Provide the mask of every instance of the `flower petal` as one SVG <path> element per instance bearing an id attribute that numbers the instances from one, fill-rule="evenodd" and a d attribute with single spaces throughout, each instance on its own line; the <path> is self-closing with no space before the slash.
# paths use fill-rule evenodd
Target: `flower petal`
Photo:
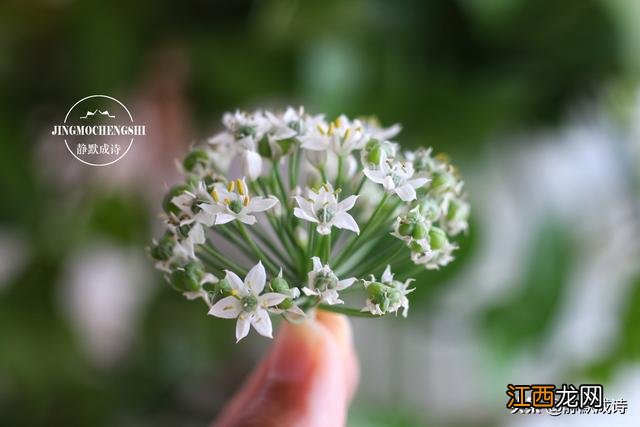
<path id="1" fill-rule="evenodd" d="M 232 296 L 228 296 L 220 300 L 212 306 L 208 313 L 209 314 L 217 317 L 229 319 L 238 317 L 242 310 L 242 306 L 240 301 L 236 298 Z"/>
<path id="2" fill-rule="evenodd" d="M 415 189 L 415 188 L 419 188 L 421 187 L 430 181 L 430 179 L 426 178 L 417 178 L 415 179 L 409 180 L 408 183 L 409 184 Z"/>
<path id="3" fill-rule="evenodd" d="M 238 342 L 243 338 L 247 336 L 250 328 L 251 322 L 254 314 L 248 314 L 247 316 L 243 315 L 239 316 L 236 325 L 236 342 Z"/>
<path id="4" fill-rule="evenodd" d="M 335 289 L 331 289 L 326 291 L 322 294 L 323 300 L 325 302 L 329 305 L 341 304 L 345 303 L 339 297 L 338 293 Z"/>
<path id="5" fill-rule="evenodd" d="M 347 288 L 351 286 L 357 279 L 354 277 L 350 278 L 338 281 L 336 288 L 338 290 L 342 290 Z"/>
<path id="6" fill-rule="evenodd" d="M 272 339 L 272 323 L 268 313 L 266 310 L 258 308 L 251 318 L 251 323 L 255 330 L 261 335 Z"/>
<path id="7" fill-rule="evenodd" d="M 262 212 L 267 210 L 273 207 L 278 203 L 278 199 L 272 196 L 266 198 L 262 197 L 255 197 L 250 200 L 248 205 L 247 210 L 251 212 Z"/>
<path id="8" fill-rule="evenodd" d="M 387 266 L 383 273 L 381 277 L 381 282 L 384 283 L 388 283 L 392 281 L 393 279 L 393 274 L 392 274 L 390 269 L 390 265 L 387 265 Z"/>
<path id="9" fill-rule="evenodd" d="M 331 225 L 327 224 L 319 224 L 316 229 L 317 232 L 322 235 L 327 235 L 331 233 Z"/>
<path id="10" fill-rule="evenodd" d="M 240 215 L 242 216 L 238 216 L 238 220 L 243 223 L 248 225 L 252 225 L 256 223 L 257 221 L 256 217 L 252 215 Z"/>
<path id="11" fill-rule="evenodd" d="M 201 281 L 202 284 L 206 283 L 210 283 L 214 284 L 219 282 L 218 278 L 214 275 L 210 273 L 205 273 Z"/>
<path id="12" fill-rule="evenodd" d="M 270 293 L 265 293 L 259 297 L 260 305 L 267 307 L 273 306 L 279 304 L 287 298 L 287 296 L 279 293 L 272 292 Z"/>
<path id="13" fill-rule="evenodd" d="M 414 188 L 411 184 L 407 183 L 405 183 L 405 184 L 395 189 L 396 194 L 400 197 L 400 199 L 406 202 L 416 199 L 416 192 Z"/>
<path id="14" fill-rule="evenodd" d="M 386 178 L 386 174 L 379 170 L 364 169 L 364 175 L 372 181 L 381 185 L 384 181 L 385 176 Z"/>
<path id="15" fill-rule="evenodd" d="M 216 216 L 215 223 L 216 225 L 220 225 L 225 224 L 232 221 L 236 219 L 236 216 L 226 213 L 218 213 Z"/>
<path id="16" fill-rule="evenodd" d="M 253 180 L 257 179 L 260 175 L 262 171 L 262 160 L 261 156 L 257 153 L 253 151 L 245 150 L 242 156 L 241 162 L 245 175 L 249 176 Z"/>
<path id="17" fill-rule="evenodd" d="M 188 234 L 189 237 L 194 244 L 201 244 L 205 243 L 206 240 L 204 230 L 201 224 L 199 223 L 195 223 L 195 224 L 191 229 Z"/>
<path id="18" fill-rule="evenodd" d="M 351 196 L 350 196 L 338 203 L 337 208 L 338 210 L 343 211 L 347 211 L 351 209 L 355 204 L 359 196 L 357 195 L 353 195 Z"/>
<path id="19" fill-rule="evenodd" d="M 315 290 L 311 289 L 307 287 L 303 287 L 302 290 L 303 292 L 306 296 L 310 296 L 319 295 L 319 292 Z"/>
<path id="20" fill-rule="evenodd" d="M 319 257 L 312 257 L 312 261 L 313 269 L 314 271 L 318 271 L 322 269 L 322 264 Z"/>
<path id="21" fill-rule="evenodd" d="M 315 223 L 318 223 L 318 220 L 312 216 L 308 215 L 306 211 L 300 208 L 294 208 L 294 216 L 295 216 L 303 220 Z"/>
<path id="22" fill-rule="evenodd" d="M 225 270 L 226 275 L 225 278 L 230 284 L 232 288 L 242 295 L 245 295 L 249 292 L 246 288 L 244 283 L 237 274 L 229 270 Z"/>
<path id="23" fill-rule="evenodd" d="M 213 226 L 215 222 L 216 214 L 212 214 L 208 212 L 203 209 L 199 213 L 194 216 L 194 220 L 208 227 L 212 227 Z"/>
<path id="24" fill-rule="evenodd" d="M 244 283 L 247 288 L 255 295 L 259 295 L 263 291 L 266 281 L 266 273 L 264 267 L 260 260 L 247 274 Z"/>
<path id="25" fill-rule="evenodd" d="M 311 136 L 303 138 L 302 142 L 301 147 L 308 150 L 317 151 L 325 151 L 328 147 L 328 141 L 326 138 L 318 136 Z"/>
<path id="26" fill-rule="evenodd" d="M 334 218 L 333 223 L 336 227 L 352 231 L 358 234 L 360 231 L 358 225 L 354 219 L 351 215 L 345 212 L 338 212 Z"/>

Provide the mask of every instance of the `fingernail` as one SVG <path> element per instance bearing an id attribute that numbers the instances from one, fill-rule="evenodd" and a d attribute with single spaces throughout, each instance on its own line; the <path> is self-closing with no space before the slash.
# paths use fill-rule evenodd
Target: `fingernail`
<path id="1" fill-rule="evenodd" d="M 269 377 L 283 381 L 296 381 L 305 379 L 314 362 L 315 352 L 319 338 L 319 332 L 315 326 L 310 322 L 305 322 L 300 324 L 286 324 L 282 327 L 273 351 Z"/>

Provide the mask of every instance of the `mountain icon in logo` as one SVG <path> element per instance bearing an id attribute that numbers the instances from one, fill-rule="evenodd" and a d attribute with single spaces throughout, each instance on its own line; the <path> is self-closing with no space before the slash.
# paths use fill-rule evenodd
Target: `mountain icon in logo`
<path id="1" fill-rule="evenodd" d="M 106 116 L 110 118 L 115 118 L 115 115 L 111 115 L 108 110 L 102 111 L 98 109 L 97 109 L 93 111 L 94 112 L 88 111 L 86 112 L 85 116 L 80 117 L 80 119 L 86 119 L 89 117 L 94 116 L 97 114 L 102 116 Z"/>

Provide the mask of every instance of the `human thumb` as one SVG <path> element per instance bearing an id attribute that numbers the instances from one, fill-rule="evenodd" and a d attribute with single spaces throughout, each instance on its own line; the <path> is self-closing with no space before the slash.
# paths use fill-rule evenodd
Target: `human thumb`
<path id="1" fill-rule="evenodd" d="M 250 426 L 290 426 L 294 427 L 341 426 L 345 424 L 348 407 L 357 382 L 358 367 L 352 342 L 350 325 L 345 317 L 321 312 L 314 319 L 298 324 L 287 323 L 282 326 L 271 350 L 214 423 L 213 427 Z"/>

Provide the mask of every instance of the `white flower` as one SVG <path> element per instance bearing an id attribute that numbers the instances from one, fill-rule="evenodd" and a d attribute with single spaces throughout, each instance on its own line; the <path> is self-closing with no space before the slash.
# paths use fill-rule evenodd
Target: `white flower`
<path id="1" fill-rule="evenodd" d="M 365 132 L 372 138 L 381 141 L 386 141 L 391 139 L 399 134 L 402 129 L 401 125 L 397 123 L 387 128 L 382 128 L 376 117 L 370 117 L 364 120 Z"/>
<path id="2" fill-rule="evenodd" d="M 412 292 L 416 288 L 408 289 L 408 287 L 415 279 L 409 279 L 404 282 L 394 280 L 392 272 L 388 264 L 381 277 L 380 282 L 376 282 L 375 277 L 371 276 L 371 281 L 364 281 L 364 285 L 368 290 L 368 297 L 366 301 L 366 307 L 361 311 L 368 311 L 375 315 L 381 315 L 392 312 L 397 313 L 400 308 L 403 308 L 402 316 L 407 317 L 409 305 L 409 301 L 406 295 Z"/>
<path id="3" fill-rule="evenodd" d="M 210 226 L 214 224 L 218 225 L 237 220 L 246 224 L 251 225 L 256 223 L 256 217 L 251 213 L 263 212 L 274 207 L 278 203 L 278 199 L 273 196 L 266 197 L 255 197 L 251 198 L 248 193 L 248 190 L 244 179 L 239 179 L 231 182 L 226 186 L 217 183 L 212 191 L 212 203 L 203 203 L 198 205 L 204 213 L 202 216 L 202 222 Z"/>
<path id="4" fill-rule="evenodd" d="M 443 203 L 443 208 L 444 214 L 442 215 L 441 224 L 448 234 L 455 236 L 461 232 L 465 232 L 468 228 L 468 219 L 470 212 L 470 207 L 467 201 L 463 199 L 453 196 L 445 197 Z"/>
<path id="5" fill-rule="evenodd" d="M 308 198 L 304 198 L 299 196 L 294 197 L 299 207 L 294 208 L 294 215 L 299 218 L 317 224 L 317 230 L 319 234 L 326 235 L 330 233 L 333 226 L 359 233 L 359 229 L 358 225 L 352 216 L 346 212 L 353 207 L 358 197 L 357 195 L 350 196 L 338 203 L 338 199 L 331 185 L 327 183 L 320 187 L 318 192 L 308 190 Z"/>
<path id="6" fill-rule="evenodd" d="M 350 121 L 346 116 L 342 115 L 328 125 L 321 123 L 316 123 L 316 127 L 310 128 L 306 134 L 300 137 L 302 144 L 302 148 L 314 151 L 332 151 L 338 155 L 343 156 L 349 155 L 352 151 L 363 148 L 369 139 L 365 133 L 363 123 L 359 120 Z"/>
<path id="7" fill-rule="evenodd" d="M 223 118 L 223 123 L 227 130 L 209 139 L 209 143 L 213 145 L 224 145 L 229 146 L 237 152 L 244 174 L 252 179 L 259 177 L 262 171 L 262 157 L 257 153 L 258 143 L 266 134 L 271 128 L 271 124 L 261 111 L 250 113 L 236 111 L 234 114 L 226 113 Z"/>
<path id="8" fill-rule="evenodd" d="M 379 169 L 364 169 L 364 174 L 372 181 L 376 183 L 381 184 L 386 191 L 397 194 L 403 201 L 407 202 L 416 199 L 416 193 L 415 189 L 421 187 L 430 180 L 426 178 L 418 178 L 412 179 L 414 172 L 413 166 L 411 162 L 395 161 L 386 161 L 381 164 Z"/>
<path id="9" fill-rule="evenodd" d="M 260 334 L 266 337 L 272 338 L 272 324 L 267 309 L 281 303 L 287 296 L 272 292 L 262 294 L 266 281 L 266 272 L 260 261 L 247 274 L 244 282 L 233 272 L 227 270 L 225 278 L 229 283 L 232 289 L 232 295 L 222 298 L 212 306 L 208 314 L 222 318 L 237 318 L 236 329 L 236 338 L 238 342 L 247 335 L 251 325 Z"/>
<path id="10" fill-rule="evenodd" d="M 340 281 L 328 265 L 323 265 L 318 257 L 312 257 L 313 270 L 308 273 L 308 287 L 305 287 L 301 290 L 308 296 L 314 295 L 319 296 L 322 301 L 330 305 L 339 304 L 344 303 L 339 297 L 338 291 L 344 290 L 353 284 L 357 278 L 349 278 Z"/>
<path id="11" fill-rule="evenodd" d="M 457 247 L 456 245 L 447 242 L 437 249 L 427 249 L 423 252 L 413 252 L 410 257 L 415 264 L 422 265 L 428 269 L 437 269 L 450 263 L 454 258 L 452 253 Z"/>

